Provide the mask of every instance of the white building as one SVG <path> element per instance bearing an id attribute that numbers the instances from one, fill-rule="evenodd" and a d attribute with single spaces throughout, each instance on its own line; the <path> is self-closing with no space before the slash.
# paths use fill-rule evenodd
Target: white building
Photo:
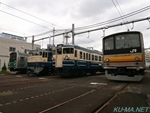
<path id="1" fill-rule="evenodd" d="M 1 72 L 3 65 L 4 67 L 4 61 L 6 65 L 6 67 L 8 67 L 9 57 L 10 52 L 14 51 L 25 52 L 28 50 L 32 50 L 32 45 L 32 44 L 27 42 L 15 39 L 4 38 L 0 37 L 0 70 Z M 40 48 L 40 45 L 34 44 L 34 48 L 33 49 Z"/>
<path id="2" fill-rule="evenodd" d="M 0 37 L 4 38 L 13 39 L 17 39 L 21 41 L 26 41 L 27 38 L 15 35 L 7 33 L 4 33 L 4 32 L 0 34 Z"/>
<path id="3" fill-rule="evenodd" d="M 145 51 L 145 55 L 146 67 L 149 67 L 150 65 L 150 51 L 146 50 Z"/>

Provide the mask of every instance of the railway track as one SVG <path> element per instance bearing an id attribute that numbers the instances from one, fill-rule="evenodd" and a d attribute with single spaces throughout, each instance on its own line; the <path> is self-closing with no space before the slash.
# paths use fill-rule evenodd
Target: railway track
<path id="1" fill-rule="evenodd" d="M 51 78 L 45 80 L 44 78 L 37 79 L 31 78 L 21 78 L 17 79 L 13 78 L 11 84 L 8 84 L 10 79 L 6 79 L 6 81 L 4 82 L 0 81 L 1 88 L 0 93 L 2 93 L 2 95 L 0 95 L 0 99 L 2 100 L 0 103 L 0 112 L 4 113 L 8 113 L 10 112 L 14 113 L 18 112 L 27 113 L 25 112 L 32 113 L 54 113 L 58 112 L 69 113 L 67 112 L 74 113 L 98 113 L 100 109 L 104 108 L 110 101 L 109 100 L 113 101 L 114 95 L 116 95 L 124 89 L 128 85 L 127 83 L 113 82 L 108 81 L 105 77 L 97 76 L 90 76 L 81 78 L 65 79 L 61 79 L 56 77 L 49 77 Z M 19 81 L 21 80 L 25 80 L 25 82 Z M 2 84 L 3 82 L 6 83 L 7 84 Z M 22 110 L 26 108 L 26 111 Z"/>
<path id="2" fill-rule="evenodd" d="M 86 95 L 88 97 L 90 95 L 95 92 L 99 90 L 99 91 L 108 86 L 106 85 L 108 84 L 101 84 L 101 86 L 95 89 L 89 91 L 85 93 L 80 95 L 68 100 L 58 104 L 54 106 L 41 111 L 38 113 L 55 113 L 59 107 L 62 107 L 62 108 L 59 108 L 63 110 L 63 105 L 64 106 L 72 102 L 72 103 L 77 100 L 82 101 L 82 97 L 83 99 Z M 94 110 L 92 111 L 91 109 L 91 112 L 88 112 L 91 113 L 92 112 L 93 113 L 100 113 L 101 110 L 105 107 L 112 101 L 113 101 L 113 100 L 117 95 L 118 97 L 118 94 L 124 90 L 129 84 L 130 83 L 126 84 L 119 89 L 119 91 L 118 91 L 104 102 L 105 103 L 101 103 L 103 104 Z M 76 112 L 72 112 L 72 113 L 76 113 L 77 112 L 75 111 Z M 79 111 L 77 111 L 78 112 L 79 113 Z M 68 108 L 69 110 L 69 107 Z"/>
<path id="3" fill-rule="evenodd" d="M 130 83 L 127 84 L 123 87 L 114 95 L 105 102 L 104 103 L 103 105 L 102 105 L 94 111 L 92 112 L 95 113 L 100 113 L 106 106 L 110 104 L 110 102 L 112 102 L 122 91 L 123 93 L 123 91 L 126 87 L 130 85 Z"/>
<path id="4" fill-rule="evenodd" d="M 20 85 L 30 84 L 35 83 L 42 82 L 43 81 L 44 82 L 49 81 L 54 79 L 52 78 L 48 79 L 48 78 L 37 77 L 33 78 L 26 77 L 18 75 L 14 76 L 5 76 L 4 78 L 0 78 L 0 87 L 6 87 Z"/>
<path id="5" fill-rule="evenodd" d="M 103 88 L 105 86 L 101 86 L 101 87 L 91 90 L 85 93 L 73 98 L 61 103 L 49 108 L 39 112 L 39 113 L 43 113 L 50 112 L 52 110 L 64 105 L 77 99 L 79 99 L 92 93 L 99 89 Z"/>

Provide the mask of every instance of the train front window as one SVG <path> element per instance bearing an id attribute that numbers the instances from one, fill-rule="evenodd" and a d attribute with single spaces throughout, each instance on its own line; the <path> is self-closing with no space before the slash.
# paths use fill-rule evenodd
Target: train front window
<path id="1" fill-rule="evenodd" d="M 57 50 L 57 54 L 62 54 L 62 48 L 58 48 Z"/>
<path id="2" fill-rule="evenodd" d="M 123 35 L 119 35 L 115 36 L 116 49 L 133 48 L 134 47 L 140 47 L 140 43 L 139 36 L 138 34 L 121 34 Z"/>
<path id="3" fill-rule="evenodd" d="M 110 50 L 114 49 L 114 42 L 113 37 L 108 37 L 110 38 L 106 38 L 104 44 L 104 49 L 106 50 Z"/>
<path id="4" fill-rule="evenodd" d="M 72 48 L 63 48 L 63 54 L 73 54 L 74 53 L 74 49 Z"/>
<path id="5" fill-rule="evenodd" d="M 11 53 L 10 56 L 10 62 L 12 62 L 16 61 L 17 54 L 15 53 Z"/>

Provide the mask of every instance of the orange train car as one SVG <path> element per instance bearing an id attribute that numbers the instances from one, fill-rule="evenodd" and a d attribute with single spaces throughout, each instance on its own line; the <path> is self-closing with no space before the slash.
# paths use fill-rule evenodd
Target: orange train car
<path id="1" fill-rule="evenodd" d="M 141 32 L 137 31 L 125 31 L 127 32 L 123 32 L 112 34 L 103 38 L 103 67 L 105 70 L 105 75 L 109 80 L 113 80 L 130 81 L 140 81 L 144 77 L 145 63 L 145 56 L 144 49 L 143 36 Z"/>

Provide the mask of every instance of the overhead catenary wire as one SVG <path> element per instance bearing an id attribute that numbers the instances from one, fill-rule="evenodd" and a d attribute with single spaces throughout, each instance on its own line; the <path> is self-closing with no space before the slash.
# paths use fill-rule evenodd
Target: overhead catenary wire
<path id="1" fill-rule="evenodd" d="M 122 15 L 121 13 L 123 13 L 118 3 L 117 0 L 115 0 L 118 6 L 118 7 L 116 5 L 114 1 L 112 0 L 111 0 L 113 4 L 118 12 L 121 18 L 122 17 L 124 17 L 122 19 L 125 23 L 124 13 L 123 16 Z M 129 29 L 129 28 L 126 24 L 127 29 Z M 119 11 L 120 8 L 121 12 Z M 119 9 L 117 8 L 119 7 Z"/>
<path id="2" fill-rule="evenodd" d="M 26 21 L 37 25 L 41 27 L 49 29 L 48 31 L 35 35 L 35 36 L 39 36 L 47 34 L 53 31 L 51 30 L 50 29 L 50 28 L 39 24 L 34 22 L 27 19 L 25 19 L 16 15 L 12 14 L 2 10 L 0 10 L 2 12 L 7 14 L 18 18 Z M 25 14 L 40 20 L 50 24 L 53 26 L 56 26 L 62 28 L 62 27 L 57 25 L 53 23 L 51 23 L 45 20 L 33 15 L 23 11 L 19 9 L 13 7 L 4 3 L 0 2 L 0 4 L 8 7 L 18 11 Z M 67 29 L 57 29 L 57 32 L 65 31 Z M 31 36 L 25 36 L 28 38 L 33 37 Z"/>
<path id="3" fill-rule="evenodd" d="M 146 20 L 150 19 L 150 17 L 145 17 L 147 18 L 142 18 L 134 20 L 129 21 L 127 22 L 123 22 L 111 25 L 97 28 L 93 29 L 80 32 L 74 32 L 74 35 L 85 34 L 83 33 L 91 32 L 99 30 L 107 29 L 113 27 L 120 26 L 131 23 L 134 23 Z M 50 37 L 52 37 L 54 37 L 62 35 L 65 33 L 69 33 L 73 31 L 72 30 L 70 31 L 58 34 L 56 34 Z M 32 43 L 36 42 L 37 41 L 43 40 L 49 38 L 49 37 L 45 37 L 40 39 L 35 40 L 34 39 Z"/>
<path id="4" fill-rule="evenodd" d="M 50 28 L 36 23 L 29 20 L 23 18 L 15 15 L 2 10 L 0 10 L 0 12 L 2 12 L 15 17 L 26 21 L 31 23 L 42 27 L 47 29 L 51 29 Z"/>
<path id="5" fill-rule="evenodd" d="M 149 5 L 145 7 L 132 12 L 122 16 L 112 19 L 102 22 L 90 25 L 81 27 L 76 27 L 75 29 L 76 31 L 81 30 L 89 29 L 92 28 L 90 29 L 97 27 L 108 24 L 110 24 L 117 21 L 122 20 L 123 17 L 124 19 L 135 15 L 143 12 L 150 9 L 150 5 Z M 68 29 L 66 30 L 68 31 L 72 30 L 70 29 L 72 28 Z M 57 30 L 60 31 L 64 31 L 62 30 Z"/>
<path id="6" fill-rule="evenodd" d="M 0 4 L 4 5 L 8 7 L 18 11 L 30 16 L 45 22 L 51 24 L 52 26 L 56 26 L 62 28 L 62 27 L 57 25 L 53 23 L 51 23 L 45 20 L 33 15 L 19 9 L 13 7 L 4 3 L 0 2 Z"/>
<path id="7" fill-rule="evenodd" d="M 77 27 L 74 29 L 78 31 L 79 30 L 83 30 L 97 27 L 108 24 L 110 24 L 117 21 L 121 20 L 122 18 L 126 19 L 127 18 L 135 15 L 141 13 L 150 9 L 150 5 L 147 6 L 132 12 L 124 15 L 124 14 L 122 15 L 124 16 L 122 16 L 115 18 L 102 22 L 98 23 L 85 26 L 81 27 Z M 72 29 L 70 28 L 71 29 L 66 29 L 69 31 Z M 58 31 L 62 31 L 64 30 L 60 30 Z M 121 12 L 123 13 L 123 11 Z M 118 2 L 117 3 L 118 5 Z"/>
<path id="8" fill-rule="evenodd" d="M 91 28 L 98 27 L 103 25 L 110 24 L 117 21 L 121 20 L 123 18 L 127 18 L 135 15 L 143 12 L 150 9 L 150 5 L 149 5 L 145 7 L 132 12 L 124 15 L 120 17 L 115 18 L 105 21 L 102 22 L 89 25 L 80 27 L 76 27 L 75 30 L 82 30 Z"/>
<path id="9" fill-rule="evenodd" d="M 99 30 L 107 29 L 112 27 L 121 26 L 126 24 L 138 22 L 146 20 L 149 20 L 150 18 L 150 17 L 145 17 L 147 18 L 142 18 L 134 20 L 133 20 L 126 22 L 122 22 L 120 23 L 107 26 L 97 28 L 93 29 L 80 32 L 74 33 L 76 35 L 83 34 L 84 33 L 91 32 Z"/>

